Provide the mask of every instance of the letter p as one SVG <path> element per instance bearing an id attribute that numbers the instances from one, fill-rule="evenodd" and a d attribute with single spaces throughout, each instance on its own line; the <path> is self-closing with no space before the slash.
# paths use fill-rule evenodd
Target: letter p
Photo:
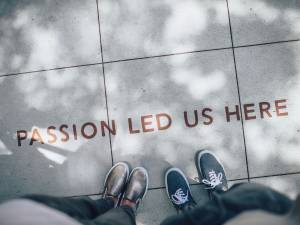
<path id="1" fill-rule="evenodd" d="M 21 142 L 22 140 L 26 140 L 27 138 L 27 131 L 23 130 L 19 130 L 18 132 L 17 130 L 18 145 L 19 146 L 21 146 Z"/>

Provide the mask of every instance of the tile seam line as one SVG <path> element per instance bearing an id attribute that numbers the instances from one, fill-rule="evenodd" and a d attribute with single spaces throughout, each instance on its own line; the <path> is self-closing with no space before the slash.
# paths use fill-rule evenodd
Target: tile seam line
<path id="1" fill-rule="evenodd" d="M 230 14 L 229 5 L 228 0 L 226 0 L 227 9 L 228 17 L 229 24 L 230 36 L 232 47 L 232 52 L 234 64 L 234 68 L 236 81 L 238 96 L 240 112 L 241 121 L 242 131 L 243 136 L 244 150 L 246 166 L 248 181 L 249 182 L 250 182 L 250 178 L 249 165 L 248 158 L 246 141 L 245 134 L 244 120 L 243 117 L 242 104 L 240 92 L 239 80 L 237 70 L 236 60 L 234 44 L 233 37 L 231 21 Z"/>
<path id="2" fill-rule="evenodd" d="M 290 39 L 292 40 L 277 41 L 271 42 L 257 43 L 245 45 L 239 45 L 232 47 L 226 47 L 207 49 L 191 51 L 175 53 L 166 54 L 150 56 L 140 57 L 125 59 L 116 60 L 99 62 L 93 63 L 76 65 L 70 66 L 60 67 L 45 69 L 36 70 L 20 72 L 18 73 L 13 73 L 1 74 L 0 77 L 5 77 L 23 75 L 34 73 L 44 72 L 58 70 L 77 68 L 98 65 L 107 64 L 111 64 L 121 62 L 140 60 L 147 59 L 165 57 L 172 56 L 189 54 L 206 52 L 215 51 L 220 51 L 235 48 L 235 49 L 242 48 L 261 46 L 268 45 L 272 45 L 296 42 L 300 42 L 300 39 Z"/>
<path id="3" fill-rule="evenodd" d="M 106 113 L 108 126 L 110 127 L 110 121 L 108 104 L 107 91 L 106 81 L 105 70 L 103 60 L 104 60 L 103 53 L 102 37 L 101 32 L 100 18 L 99 5 L 100 4 L 99 1 L 101 0 L 94 0 L 96 1 L 97 13 L 98 28 L 99 34 L 99 40 L 101 53 L 102 71 L 103 75 L 104 91 L 105 97 Z M 113 167 L 114 164 L 114 158 L 113 154 L 111 137 L 111 133 L 109 130 L 109 140 L 111 159 L 111 163 Z"/>
<path id="4" fill-rule="evenodd" d="M 77 65 L 72 66 L 60 67 L 51 68 L 47 69 L 43 69 L 37 70 L 27 71 L 16 73 L 1 74 L 0 77 L 6 77 L 13 76 L 24 75 L 34 73 L 46 72 L 51 71 L 60 70 L 76 68 L 92 66 L 99 65 L 103 64 L 100 62 L 96 62 L 98 63 L 93 63 Z"/>
<path id="5" fill-rule="evenodd" d="M 243 45 L 241 45 L 226 47 L 215 48 L 198 50 L 182 52 L 165 54 L 148 56 L 143 57 L 139 57 L 123 59 L 114 60 L 108 61 L 104 61 L 103 64 L 109 64 L 121 62 L 131 61 L 147 59 L 155 58 L 166 57 L 172 56 L 189 54 L 206 52 L 215 51 L 219 51 L 226 50 L 234 48 L 234 49 L 260 46 L 269 45 L 283 44 L 284 43 L 296 42 L 300 41 L 300 39 L 290 39 L 292 40 L 288 40 L 269 42 L 258 43 Z"/>
<path id="6" fill-rule="evenodd" d="M 283 44 L 288 43 L 299 42 L 300 40 L 300 39 L 291 39 L 289 40 L 276 41 L 270 42 L 264 42 L 260 43 L 248 44 L 233 46 L 233 48 L 238 48 L 236 49 L 241 48 L 254 47 L 258 46 L 271 45 Z"/>
<path id="7" fill-rule="evenodd" d="M 229 46 L 231 47 L 222 47 L 218 48 L 206 49 L 190 51 L 174 53 L 164 54 L 148 56 L 141 57 L 129 58 L 125 59 L 121 59 L 109 61 L 104 61 L 103 64 L 110 64 L 114 63 L 130 61 L 141 60 L 155 58 L 165 57 L 181 55 L 197 53 L 207 52 L 214 51 L 219 51 L 231 49 L 233 47 Z"/>
<path id="8" fill-rule="evenodd" d="M 279 174 L 268 175 L 262 176 L 258 176 L 250 177 L 250 179 L 260 179 L 273 177 L 277 177 L 293 175 L 300 175 L 300 171 L 298 172 L 285 173 Z M 87 196 L 91 196 L 102 195 L 102 193 L 96 193 L 94 194 L 78 195 L 70 196 L 67 197 L 74 197 Z M 249 179 L 246 177 L 244 178 L 239 178 L 227 180 L 230 182 L 246 180 Z M 156 190 L 165 189 L 165 186 L 159 186 L 161 187 L 156 187 L 148 188 L 148 190 Z M 204 185 L 201 183 L 190 183 L 191 186 Z"/>

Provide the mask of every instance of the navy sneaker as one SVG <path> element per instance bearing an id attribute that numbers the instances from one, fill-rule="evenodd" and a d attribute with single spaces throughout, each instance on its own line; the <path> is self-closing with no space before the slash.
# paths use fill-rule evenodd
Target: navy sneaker
<path id="1" fill-rule="evenodd" d="M 223 192 L 227 190 L 228 190 L 227 177 L 226 179 L 225 171 L 223 166 L 217 157 L 211 152 L 207 150 L 202 150 L 196 153 L 195 161 L 197 170 L 198 171 L 199 179 L 200 181 L 202 178 L 202 183 L 203 183 L 207 186 L 206 189 L 208 189 L 210 194 L 215 191 L 219 192 Z"/>
<path id="2" fill-rule="evenodd" d="M 188 181 L 184 174 L 180 169 L 176 168 L 172 168 L 168 169 L 165 174 L 165 182 L 167 194 L 175 208 L 178 210 L 183 210 L 191 208 L 195 206 L 196 204 L 191 194 L 190 186 L 189 185 Z"/>

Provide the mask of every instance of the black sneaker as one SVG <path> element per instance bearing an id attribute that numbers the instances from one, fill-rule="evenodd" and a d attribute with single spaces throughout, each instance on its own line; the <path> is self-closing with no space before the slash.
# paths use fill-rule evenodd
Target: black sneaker
<path id="1" fill-rule="evenodd" d="M 126 185 L 127 179 L 128 181 L 129 171 L 129 165 L 126 163 L 122 162 L 118 162 L 110 169 L 106 176 L 104 184 L 104 190 L 103 197 L 105 198 L 110 197 L 114 197 L 118 199 L 118 201 L 115 205 L 115 207 L 116 207 L 121 197 Z"/>
<path id="2" fill-rule="evenodd" d="M 227 177 L 226 179 L 225 171 L 223 166 L 216 156 L 211 152 L 207 150 L 202 150 L 196 153 L 195 161 L 199 177 L 199 181 L 200 180 L 202 179 L 202 183 L 203 183 L 207 186 L 206 189 L 208 189 L 210 193 L 215 192 L 213 191 L 222 192 L 228 190 Z"/>
<path id="3" fill-rule="evenodd" d="M 168 169 L 165 174 L 165 182 L 167 194 L 172 203 L 176 209 L 180 211 L 181 210 L 187 209 L 196 205 L 196 204 L 191 194 L 191 192 L 189 184 L 187 179 L 184 174 L 180 169 L 176 168 L 172 168 Z"/>
<path id="4" fill-rule="evenodd" d="M 143 199 L 145 196 L 147 192 L 149 180 L 147 171 L 145 168 L 141 167 L 137 167 L 132 170 L 132 171 L 129 177 L 129 179 L 127 183 L 126 189 L 123 196 L 122 200 L 127 200 L 133 203 L 134 203 L 135 207 L 134 206 L 133 210 L 136 211 L 140 203 Z"/>

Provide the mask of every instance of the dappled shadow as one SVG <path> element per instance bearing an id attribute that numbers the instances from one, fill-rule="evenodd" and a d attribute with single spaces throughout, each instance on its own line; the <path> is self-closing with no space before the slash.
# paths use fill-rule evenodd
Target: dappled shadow
<path id="1" fill-rule="evenodd" d="M 300 4 L 298 0 L 287 0 L 283 1 L 279 0 L 228 0 L 231 18 L 234 42 L 236 46 L 241 45 L 245 45 L 266 42 L 280 41 L 300 38 Z"/>
<path id="2" fill-rule="evenodd" d="M 193 165 L 193 155 L 199 148 L 209 148 L 216 152 L 223 161 L 231 179 L 246 178 L 243 148 L 240 123 L 225 123 L 224 118 L 224 105 L 233 106 L 238 103 L 231 50 L 218 52 L 210 57 L 205 53 L 199 53 L 199 58 L 195 55 L 174 56 L 128 62 L 105 64 L 107 79 L 109 110 L 110 116 L 117 119 L 119 126 L 118 135 L 113 138 L 113 151 L 116 160 L 129 159 L 135 165 L 143 164 L 149 169 L 152 186 L 163 186 L 162 174 L 156 174 L 157 167 L 162 167 L 162 171 L 171 164 L 181 168 L 192 178 L 197 175 Z M 141 1 L 136 4 L 123 3 L 103 0 L 101 4 L 101 22 L 103 37 L 104 57 L 106 61 L 179 52 L 192 51 L 208 48 L 226 47 L 230 39 L 227 35 L 229 31 L 228 19 L 220 20 L 226 7 L 225 1 L 215 1 L 211 3 L 204 1 L 188 1 L 184 7 L 177 1 L 173 2 L 163 1 L 156 3 Z M 262 101 L 274 102 L 275 99 L 288 99 L 289 117 L 253 121 L 252 125 L 257 124 L 258 128 L 253 129 L 247 121 L 246 130 L 246 140 L 250 161 L 250 176 L 299 171 L 299 161 L 297 147 L 299 138 L 297 130 L 298 123 L 293 119 L 297 107 L 295 93 L 299 92 L 297 51 L 290 48 L 282 51 L 272 52 L 272 57 L 261 58 L 249 48 L 239 50 L 245 52 L 246 56 L 242 61 L 237 54 L 238 75 L 241 80 L 242 103 L 258 103 Z M 229 6 L 232 23 L 234 46 L 294 39 L 299 38 L 299 4 L 295 1 L 241 1 L 229 0 Z M 128 135 L 127 117 L 135 118 L 134 123 L 140 128 L 140 115 L 153 114 L 162 112 L 169 113 L 175 120 L 170 129 L 153 133 Z M 192 113 L 195 108 L 200 111 L 205 106 L 213 109 L 214 123 L 210 126 L 200 125 L 196 128 L 185 128 L 182 122 L 184 109 Z M 288 156 L 284 159 L 278 150 L 290 148 Z M 272 70 L 272 61 L 279 62 L 276 72 Z M 185 10 L 190 7 L 200 12 L 195 17 L 192 10 Z M 274 46 L 268 45 L 262 51 L 267 52 Z M 288 132 L 281 132 L 288 127 L 293 128 Z M 266 130 L 265 124 L 268 124 L 272 132 Z M 283 79 L 288 79 L 289 86 L 282 87 L 287 81 Z M 154 154 L 157 159 L 157 166 L 153 158 Z M 258 59 L 260 63 L 249 63 Z M 282 90 L 281 95 L 276 89 Z M 114 12 L 115 16 L 110 16 Z"/>
<path id="3" fill-rule="evenodd" d="M 300 138 L 300 123 L 299 121 L 300 107 L 299 101 L 300 97 L 300 66 L 299 68 L 300 57 L 299 53 L 300 47 L 300 43 L 291 43 L 287 44 L 272 46 L 272 48 L 266 46 L 254 47 L 250 49 L 239 49 L 236 51 L 241 90 L 242 103 L 250 103 L 259 100 L 265 100 L 288 99 L 288 117 L 276 118 L 274 103 L 272 103 L 272 109 L 273 118 L 268 118 L 245 122 L 246 137 L 248 149 L 250 172 L 252 176 L 260 176 L 300 171 Z M 260 117 L 258 112 L 256 117 Z"/>
<path id="4" fill-rule="evenodd" d="M 231 49 L 225 50 L 125 62 L 105 64 L 107 90 L 110 119 L 115 119 L 117 124 L 117 135 L 113 136 L 112 145 L 115 161 L 130 161 L 133 166 L 142 165 L 150 171 L 150 187 L 163 186 L 163 171 L 170 166 L 179 166 L 191 180 L 197 175 L 193 157 L 197 150 L 207 148 L 215 152 L 225 164 L 229 179 L 247 178 L 241 122 L 235 120 L 229 123 L 225 121 L 224 107 L 239 104 Z M 99 192 L 106 172 L 111 163 L 107 136 L 88 140 L 81 139 L 65 143 L 29 145 L 27 139 L 21 148 L 17 146 L 16 130 L 38 127 L 44 134 L 49 125 L 58 126 L 65 123 L 78 125 L 90 121 L 96 123 L 106 118 L 103 81 L 100 66 L 92 66 L 0 78 L 0 172 L 1 176 L 0 197 L 6 198 L 34 192 L 61 195 L 95 194 Z M 178 0 L 150 1 L 142 0 L 128 1 L 100 0 L 100 15 L 104 57 L 105 61 L 226 47 L 231 47 L 230 33 L 225 0 L 203 1 L 190 0 L 183 2 Z M 19 72 L 100 62 L 100 53 L 96 4 L 95 0 L 85 1 L 7 1 L 0 2 L 0 27 L 0 75 Z M 280 46 L 268 45 L 257 51 L 256 47 L 236 50 L 238 72 L 242 103 L 254 103 L 284 98 L 289 100 L 289 117 L 250 121 L 245 124 L 246 139 L 250 166 L 250 175 L 261 175 L 299 171 L 299 102 L 299 44 L 285 44 Z M 234 45 L 238 45 L 294 39 L 299 38 L 299 1 L 292 0 L 286 1 L 252 0 L 244 1 L 228 0 L 232 24 Z M 140 115 L 169 113 L 174 121 L 168 130 L 128 135 L 127 117 L 133 118 L 134 126 L 141 129 Z M 188 129 L 184 124 L 183 112 L 187 111 L 192 121 L 194 109 L 199 111 L 199 126 Z M 213 110 L 210 114 L 214 120 L 209 126 L 202 123 L 207 119 L 200 116 L 204 106 Z M 144 218 L 142 223 L 149 223 Z"/>
<path id="5" fill-rule="evenodd" d="M 0 38 L 1 42 L 0 51 L 0 75 L 5 74 L 37 70 L 99 62 L 101 61 L 98 30 L 96 3 L 94 0 L 88 0 L 83 3 L 79 0 L 74 1 L 68 0 L 58 1 L 20 0 L 2 0 L 0 3 Z"/>
<path id="6" fill-rule="evenodd" d="M 103 53 L 105 61 L 147 56 L 205 49 L 231 46 L 226 3 L 224 0 L 204 0 L 200 1 L 196 0 L 189 0 L 185 1 L 175 0 L 150 1 L 144 0 L 128 0 L 124 1 L 108 0 L 100 0 L 101 24 L 101 28 L 103 39 Z"/>
<path id="7" fill-rule="evenodd" d="M 194 165 L 194 156 L 197 150 L 208 148 L 217 153 L 223 160 L 230 179 L 247 178 L 241 123 L 235 120 L 230 123 L 226 122 L 224 106 L 234 107 L 238 102 L 238 97 L 231 49 L 222 51 L 166 57 L 105 65 L 107 80 L 109 111 L 110 117 L 116 119 L 119 125 L 118 130 L 118 135 L 114 136 L 112 143 L 115 161 L 130 159 L 134 165 L 143 165 L 148 168 L 150 173 L 150 187 L 164 186 L 163 173 L 170 165 L 181 167 L 191 179 L 198 176 Z M 141 129 L 141 116 L 145 114 L 169 113 L 173 120 L 172 125 L 168 130 L 158 132 L 154 125 L 149 126 L 155 128 L 156 132 L 129 134 L 127 121 L 127 117 L 132 118 L 134 129 Z M 194 121 L 194 110 L 198 110 L 199 125 L 193 128 L 187 128 L 184 121 L 184 110 L 189 113 L 189 120 Z M 212 109 L 211 115 L 214 121 L 209 125 L 202 124 L 208 119 L 201 116 L 204 107 Z"/>
<path id="8" fill-rule="evenodd" d="M 0 123 L 1 127 L 0 134 L 1 145 L 0 166 L 2 180 L 0 188 L 1 198 L 28 193 L 42 193 L 64 195 L 66 196 L 100 192 L 106 169 L 110 167 L 111 163 L 108 137 L 99 135 L 94 139 L 88 141 L 78 134 L 77 141 L 72 135 L 71 130 L 67 129 L 70 136 L 68 143 L 61 141 L 60 134 L 56 131 L 58 140 L 54 144 L 49 144 L 47 132 L 47 127 L 52 126 L 58 127 L 62 124 L 66 124 L 70 127 L 73 123 L 79 127 L 86 122 L 93 122 L 97 125 L 100 120 L 105 120 L 106 115 L 103 82 L 100 66 L 94 66 L 39 73 L 35 73 L 18 77 L 10 77 L 0 78 L 0 103 L 1 107 L 0 114 Z M 46 144 L 35 142 L 30 146 L 30 136 L 21 142 L 22 146 L 18 146 L 16 130 L 25 130 L 30 131 L 37 127 Z"/>

